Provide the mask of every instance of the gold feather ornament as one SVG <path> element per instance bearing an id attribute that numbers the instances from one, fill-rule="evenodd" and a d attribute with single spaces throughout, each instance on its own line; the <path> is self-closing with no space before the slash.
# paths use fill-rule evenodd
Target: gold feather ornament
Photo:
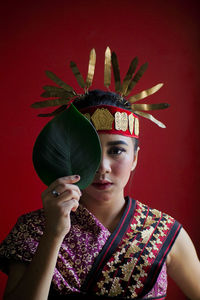
<path id="1" fill-rule="evenodd" d="M 109 47 L 107 47 L 105 52 L 105 56 L 104 71 L 104 86 L 107 87 L 108 90 L 111 83 L 111 51 Z"/>
<path id="2" fill-rule="evenodd" d="M 72 60 L 70 63 L 70 67 L 75 76 L 80 87 L 82 87 L 84 89 L 86 85 L 82 76 L 76 64 L 76 62 L 75 64 Z"/>
<path id="3" fill-rule="evenodd" d="M 93 79 L 95 70 L 96 58 L 96 54 L 95 49 L 92 49 L 90 53 L 89 64 L 88 68 L 88 72 L 86 80 L 86 84 L 87 90 L 92 84 Z"/>
<path id="4" fill-rule="evenodd" d="M 135 71 L 137 67 L 138 62 L 138 58 L 136 56 L 132 61 L 129 68 L 127 73 L 123 81 L 122 88 L 122 96 L 125 95 L 126 95 L 128 87 Z"/>
<path id="5" fill-rule="evenodd" d="M 115 89 L 116 93 L 120 93 L 121 91 L 121 86 L 120 73 L 118 61 L 117 56 L 115 53 L 116 52 L 113 52 L 111 58 L 113 70 L 115 85 Z"/>
<path id="6" fill-rule="evenodd" d="M 128 98 L 127 97 L 141 78 L 148 67 L 147 63 L 142 65 L 136 73 L 136 69 L 138 64 L 138 58 L 136 57 L 132 60 L 122 83 L 121 82 L 119 65 L 116 53 L 111 51 L 109 47 L 107 47 L 105 52 L 104 71 L 104 86 L 109 90 L 111 83 L 111 67 L 113 71 L 115 87 L 115 92 L 121 96 L 119 97 L 124 98 L 130 105 L 132 111 L 138 115 L 148 119 L 156 124 L 161 128 L 165 128 L 165 125 L 156 119 L 146 111 L 158 110 L 168 108 L 169 104 L 165 103 L 151 104 L 144 103 L 140 104 L 135 103 L 157 92 L 163 85 L 163 83 L 158 84 L 137 94 L 133 95 Z M 70 63 L 70 67 L 80 87 L 84 89 L 84 94 L 77 94 L 74 89 L 59 78 L 52 72 L 46 71 L 47 76 L 59 86 L 43 86 L 44 91 L 41 96 L 47 98 L 57 98 L 48 100 L 36 102 L 32 104 L 32 108 L 40 108 L 57 106 L 61 106 L 52 112 L 47 114 L 41 114 L 38 116 L 53 116 L 58 114 L 67 108 L 70 102 L 79 97 L 81 99 L 88 91 L 92 84 L 94 76 L 96 61 L 96 53 L 94 48 L 90 52 L 87 77 L 85 82 L 75 62 L 71 61 Z"/>
<path id="7" fill-rule="evenodd" d="M 128 85 L 127 92 L 123 95 L 125 96 L 129 95 L 132 90 L 143 75 L 146 70 L 148 66 L 148 63 L 144 63 L 146 64 L 143 64 L 135 75 L 130 82 L 129 87 Z"/>

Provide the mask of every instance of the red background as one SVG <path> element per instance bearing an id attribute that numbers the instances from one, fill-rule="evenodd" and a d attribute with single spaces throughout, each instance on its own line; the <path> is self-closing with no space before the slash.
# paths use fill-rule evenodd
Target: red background
<path id="1" fill-rule="evenodd" d="M 164 87 L 156 94 L 148 98 L 148 102 L 169 102 L 172 108 L 153 114 L 167 125 L 167 129 L 161 129 L 146 119 L 141 122 L 139 163 L 132 184 L 128 189 L 131 195 L 145 203 L 169 213 L 181 222 L 189 233 L 199 254 L 200 253 L 199 236 L 200 221 L 199 216 L 199 167 L 200 163 L 199 152 L 199 113 L 200 109 L 199 72 L 200 65 L 199 56 L 199 27 L 200 23 L 198 1 L 174 0 L 170 1 L 152 0 L 139 2 L 134 0 L 114 1 L 46 1 L 10 1 L 1 7 L 1 45 L 0 49 L 1 53 L 1 167 L 0 240 L 4 239 L 20 214 L 42 207 L 40 195 L 44 186 L 37 177 L 32 165 L 32 147 L 37 136 L 48 119 L 40 119 L 35 115 L 39 112 L 30 108 L 31 103 L 40 99 L 43 85 L 52 83 L 45 77 L 44 70 L 48 69 L 54 72 L 77 89 L 76 81 L 69 68 L 69 60 L 74 60 L 78 65 L 83 75 L 86 76 L 90 48 L 95 47 L 97 54 L 97 63 L 93 88 L 103 88 L 103 71 L 104 51 L 108 44 L 118 55 L 122 78 L 124 77 L 132 58 L 137 55 L 141 64 L 148 61 L 149 68 L 135 89 L 135 93 L 151 87 L 160 82 L 164 82 Z M 170 279 L 168 299 L 186 299 Z M 1 299 L 7 276 L 0 273 L 0 297 Z"/>

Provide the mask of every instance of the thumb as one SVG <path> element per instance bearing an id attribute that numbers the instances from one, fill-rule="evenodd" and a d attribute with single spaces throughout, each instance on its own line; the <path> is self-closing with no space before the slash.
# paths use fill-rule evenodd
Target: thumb
<path id="1" fill-rule="evenodd" d="M 70 175 L 72 176 L 67 176 L 62 178 L 68 183 L 75 183 L 79 181 L 80 180 L 80 176 L 78 175 Z"/>

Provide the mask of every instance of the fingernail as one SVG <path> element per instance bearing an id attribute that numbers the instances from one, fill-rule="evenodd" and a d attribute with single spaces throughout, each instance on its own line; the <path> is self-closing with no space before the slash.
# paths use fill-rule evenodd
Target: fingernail
<path id="1" fill-rule="evenodd" d="M 81 177 L 78 175 L 74 175 L 74 179 L 77 179 Z"/>

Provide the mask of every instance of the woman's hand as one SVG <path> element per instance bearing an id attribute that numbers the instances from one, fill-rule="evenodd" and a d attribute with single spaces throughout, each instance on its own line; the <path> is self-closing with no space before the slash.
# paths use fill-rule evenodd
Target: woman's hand
<path id="1" fill-rule="evenodd" d="M 42 200 L 46 218 L 45 233 L 55 238 L 61 238 L 63 239 L 65 235 L 69 232 L 71 226 L 70 215 L 70 211 L 76 211 L 79 205 L 79 201 L 81 194 L 80 188 L 74 184 L 80 180 L 80 175 L 75 175 L 73 176 L 69 176 L 60 178 L 53 182 L 42 194 Z"/>

